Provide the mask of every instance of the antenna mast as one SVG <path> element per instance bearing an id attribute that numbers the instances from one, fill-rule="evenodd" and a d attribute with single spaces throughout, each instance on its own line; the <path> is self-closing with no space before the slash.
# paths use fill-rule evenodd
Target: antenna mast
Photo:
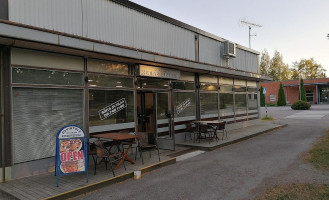
<path id="1" fill-rule="evenodd" d="M 251 36 L 256 36 L 256 33 L 255 35 L 251 35 L 251 27 L 262 27 L 262 26 L 257 24 L 245 21 L 241 20 L 243 21 L 240 22 L 248 26 L 249 28 L 249 48 L 251 48 Z"/>

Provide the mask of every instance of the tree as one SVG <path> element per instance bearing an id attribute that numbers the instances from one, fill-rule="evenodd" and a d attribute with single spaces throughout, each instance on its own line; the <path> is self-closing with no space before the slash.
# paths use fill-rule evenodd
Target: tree
<path id="1" fill-rule="evenodd" d="M 278 98 L 277 105 L 280 106 L 285 106 L 286 104 L 286 100 L 283 87 L 282 82 L 280 82 L 280 87 L 278 93 Z"/>
<path id="2" fill-rule="evenodd" d="M 268 71 L 270 67 L 271 59 L 269 55 L 269 54 L 266 49 L 264 49 L 261 54 L 260 69 L 260 74 L 265 75 L 263 76 L 268 76 Z"/>
<path id="3" fill-rule="evenodd" d="M 270 63 L 270 65 L 268 71 L 268 76 L 272 77 L 274 81 L 280 81 L 289 80 L 290 78 L 290 70 L 288 64 L 286 64 L 283 62 L 283 58 L 281 54 L 277 51 L 275 51 Z"/>
<path id="4" fill-rule="evenodd" d="M 259 92 L 260 90 L 260 101 L 261 107 L 264 107 L 265 105 L 265 95 L 263 93 L 263 86 L 261 86 Z"/>
<path id="5" fill-rule="evenodd" d="M 298 63 L 297 61 L 293 63 L 293 68 L 291 69 L 292 75 L 291 79 L 296 80 L 300 77 L 308 79 L 321 78 L 325 78 L 326 76 L 325 72 L 327 71 L 321 66 L 322 65 L 316 63 L 316 61 L 312 58 L 308 59 L 301 59 Z"/>
<path id="6" fill-rule="evenodd" d="M 299 96 L 301 101 L 306 101 L 306 94 L 304 86 L 303 79 L 300 79 L 300 85 Z"/>

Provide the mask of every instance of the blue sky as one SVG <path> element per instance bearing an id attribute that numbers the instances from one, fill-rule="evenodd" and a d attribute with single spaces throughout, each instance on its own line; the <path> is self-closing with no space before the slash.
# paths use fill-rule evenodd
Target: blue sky
<path id="1" fill-rule="evenodd" d="M 303 58 L 313 58 L 327 70 L 327 77 L 329 74 L 329 40 L 326 35 L 329 34 L 329 0 L 235 0 L 166 0 L 131 0 L 131 1 L 203 30 L 232 41 L 247 47 L 249 46 L 248 27 L 241 24 L 240 21 L 243 20 L 262 25 L 261 29 L 257 27 L 252 28 L 252 34 L 257 34 L 257 36 L 251 37 L 251 48 L 261 52 L 263 49 L 267 49 L 271 57 L 276 50 L 282 53 L 284 61 L 291 67 L 294 61 L 298 61 Z"/>

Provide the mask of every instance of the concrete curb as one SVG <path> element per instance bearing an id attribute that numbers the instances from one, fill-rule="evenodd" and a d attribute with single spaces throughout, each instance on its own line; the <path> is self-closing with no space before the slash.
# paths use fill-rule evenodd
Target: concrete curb
<path id="1" fill-rule="evenodd" d="M 95 183 L 82 187 L 66 192 L 43 199 L 46 200 L 52 200 L 65 199 L 75 197 L 85 193 L 91 192 L 98 189 L 117 183 L 127 180 L 134 177 L 134 173 L 133 171 L 118 176 Z M 176 158 L 172 158 L 143 168 L 141 168 L 142 173 L 144 173 L 152 171 L 172 164 L 176 163 Z"/>
<path id="2" fill-rule="evenodd" d="M 205 151 L 212 151 L 216 149 L 220 148 L 233 144 L 249 139 L 255 137 L 272 131 L 277 130 L 279 129 L 287 126 L 287 124 L 283 124 L 285 125 L 280 125 L 280 126 L 265 130 L 266 131 L 261 131 L 254 134 L 239 138 L 240 139 L 232 140 L 232 141 L 221 144 L 214 146 L 210 147 L 198 146 L 193 146 L 194 147 L 193 148 Z M 179 146 L 192 147 L 192 146 L 188 145 L 179 144 Z"/>

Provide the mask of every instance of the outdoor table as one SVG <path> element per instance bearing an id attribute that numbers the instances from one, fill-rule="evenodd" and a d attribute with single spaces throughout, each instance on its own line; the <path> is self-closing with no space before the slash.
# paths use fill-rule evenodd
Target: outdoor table
<path id="1" fill-rule="evenodd" d="M 209 125 L 214 128 L 214 137 L 216 138 L 216 142 L 219 139 L 217 133 L 217 128 L 219 124 L 225 123 L 226 122 L 222 120 L 218 120 L 208 121 L 207 120 L 203 121 L 202 120 L 200 121 L 194 121 L 190 122 L 193 123 L 199 126 L 200 125 Z M 200 141 L 201 133 L 202 132 L 198 131 L 199 135 L 199 143 Z"/>
<path id="2" fill-rule="evenodd" d="M 123 157 L 132 164 L 135 164 L 135 162 L 127 156 L 128 153 L 133 143 L 133 140 L 137 138 L 140 138 L 141 136 L 137 134 L 121 133 L 101 133 L 103 134 L 99 134 L 91 135 L 91 137 L 95 138 L 99 138 L 108 139 L 119 142 L 126 141 L 124 142 L 131 141 L 129 144 L 127 149 L 123 153 Z M 115 171 L 122 163 L 122 160 L 120 160 L 117 164 L 115 168 L 114 167 Z"/>

